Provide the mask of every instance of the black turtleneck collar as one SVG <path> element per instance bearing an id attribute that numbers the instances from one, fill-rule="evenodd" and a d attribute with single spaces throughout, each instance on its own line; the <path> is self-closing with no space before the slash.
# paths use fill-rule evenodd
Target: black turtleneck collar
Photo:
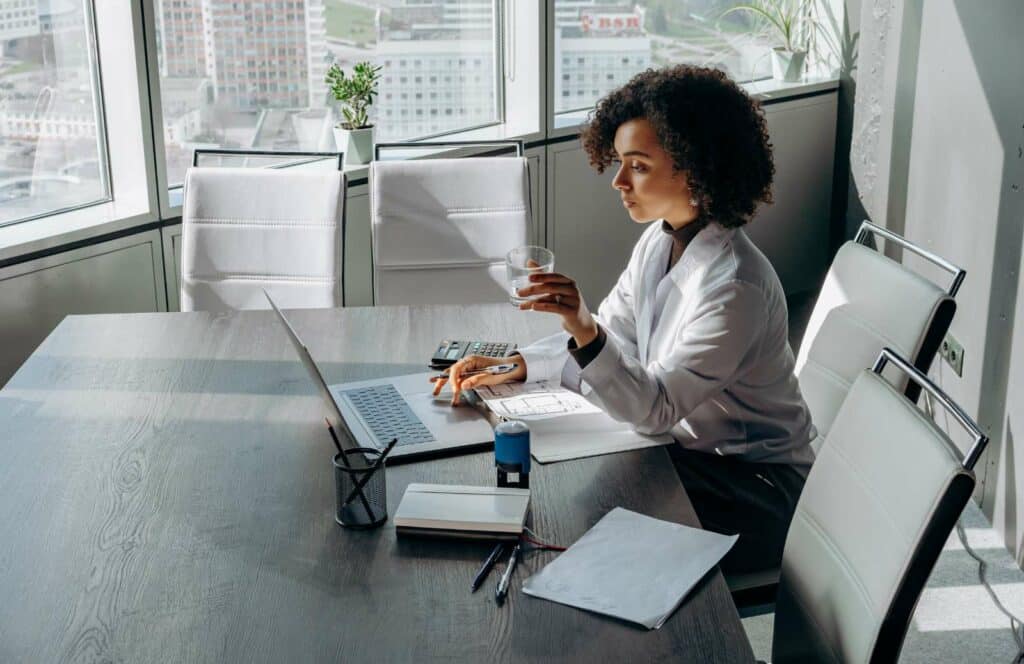
<path id="1" fill-rule="evenodd" d="M 708 225 L 708 220 L 700 217 L 678 229 L 674 229 L 667 221 L 662 220 L 661 230 L 667 235 L 672 238 L 673 243 L 666 269 L 666 273 L 674 267 L 681 257 L 687 246 L 700 231 Z"/>
<path id="2" fill-rule="evenodd" d="M 703 218 L 698 218 L 693 221 L 685 225 L 678 229 L 673 228 L 667 221 L 662 220 L 661 225 L 661 230 L 672 238 L 675 243 L 680 244 L 684 247 L 708 224 L 708 220 Z"/>

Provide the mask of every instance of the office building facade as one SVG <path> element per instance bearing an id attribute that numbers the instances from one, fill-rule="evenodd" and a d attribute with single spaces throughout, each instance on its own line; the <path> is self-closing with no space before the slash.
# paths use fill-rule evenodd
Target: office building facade
<path id="1" fill-rule="evenodd" d="M 208 77 L 213 84 L 214 100 L 218 106 L 234 109 L 301 107 L 322 103 L 324 91 L 323 80 L 327 69 L 324 0 L 252 0 L 242 3 L 232 0 L 158 0 L 159 67 L 163 77 Z"/>
<path id="2" fill-rule="evenodd" d="M 40 33 L 38 0 L 0 0 L 0 41 L 15 39 L 37 35 Z"/>

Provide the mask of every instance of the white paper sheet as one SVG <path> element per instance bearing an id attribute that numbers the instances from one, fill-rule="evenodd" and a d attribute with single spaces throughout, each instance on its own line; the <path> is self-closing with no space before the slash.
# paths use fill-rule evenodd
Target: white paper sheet
<path id="1" fill-rule="evenodd" d="M 509 383 L 475 388 L 478 395 L 495 414 L 512 419 L 519 419 L 527 422 L 531 432 L 531 454 L 538 463 L 547 463 L 664 445 L 673 442 L 669 435 L 649 436 L 635 432 L 629 424 L 615 421 L 590 399 L 563 387 L 557 381 L 539 381 L 530 383 Z"/>
<path id="2" fill-rule="evenodd" d="M 660 628 L 696 584 L 733 546 L 739 536 L 726 536 L 656 519 L 621 508 L 614 508 L 564 553 L 524 582 L 523 591 L 528 595 L 612 616 L 654 629 Z"/>
<path id="3" fill-rule="evenodd" d="M 553 418 L 565 415 L 601 413 L 601 409 L 582 396 L 563 387 L 556 381 L 523 382 L 508 383 L 492 386 L 483 386 L 475 388 L 478 394 L 495 414 L 508 418 L 529 421 Z"/>

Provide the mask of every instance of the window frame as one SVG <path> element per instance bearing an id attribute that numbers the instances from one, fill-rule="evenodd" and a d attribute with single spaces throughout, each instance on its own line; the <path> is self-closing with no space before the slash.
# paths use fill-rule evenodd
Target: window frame
<path id="1" fill-rule="evenodd" d="M 493 122 L 463 127 L 456 130 L 422 134 L 403 140 L 416 141 L 427 141 L 440 138 L 466 137 L 470 139 L 486 136 L 505 137 L 509 126 L 509 115 L 507 86 L 508 56 L 507 44 L 523 31 L 520 26 L 510 29 L 509 18 L 519 16 L 524 10 L 528 20 L 531 13 L 528 0 L 490 0 L 494 18 L 492 35 L 495 51 L 493 70 L 496 90 L 497 119 Z M 171 187 L 166 162 L 166 144 L 164 139 L 162 98 L 157 48 L 156 13 L 158 0 L 142 0 L 145 6 L 144 29 L 147 44 L 146 67 L 150 83 L 149 89 L 156 182 L 159 198 L 159 217 L 164 220 L 177 219 L 182 215 L 183 190 L 181 186 Z M 365 176 L 366 166 L 345 168 L 350 178 Z M 545 1 L 537 0 L 537 11 L 533 23 L 535 28 Z M 522 121 L 516 122 L 513 131 L 522 132 Z M 422 117 L 425 122 L 430 116 L 423 112 Z M 512 112 L 517 118 L 522 112 Z"/>
<path id="2" fill-rule="evenodd" d="M 103 118 L 103 135 L 109 191 L 108 199 L 0 226 L 0 265 L 8 264 L 35 253 L 97 237 L 123 233 L 153 225 L 159 220 L 156 175 L 154 168 L 148 85 L 144 65 L 143 15 L 141 3 L 130 0 L 104 0 L 91 3 L 93 36 Z M 115 98 L 120 103 L 108 103 Z"/>
<path id="3" fill-rule="evenodd" d="M 105 97 L 102 84 L 103 78 L 97 36 L 97 27 L 95 6 L 97 0 L 84 0 L 83 5 L 84 32 L 87 52 L 88 70 L 93 100 L 92 108 L 96 130 L 96 138 L 97 156 L 100 163 L 100 176 L 103 195 L 97 199 L 50 209 L 46 211 L 5 221 L 0 220 L 0 228 L 31 222 L 44 218 L 67 213 L 108 203 L 113 200 L 113 182 L 106 129 Z"/>
<path id="4" fill-rule="evenodd" d="M 178 223 L 181 215 L 181 189 L 168 189 L 157 54 L 155 48 L 156 0 L 106 0 L 91 3 L 100 76 L 111 200 L 0 226 L 0 266 L 17 262 L 39 251 L 54 251 L 81 243 Z M 555 115 L 554 72 L 554 6 L 550 0 L 492 0 L 500 10 L 495 24 L 500 26 L 496 66 L 501 66 L 501 122 L 429 137 L 463 141 L 513 139 L 523 141 L 529 149 L 563 141 L 577 135 L 591 108 Z M 741 86 L 761 100 L 772 102 L 834 89 L 839 81 L 836 73 L 813 68 L 806 79 L 796 83 L 780 83 L 768 78 Z M 346 167 L 350 182 L 366 182 L 367 166 Z M 841 0 L 820 0 L 837 12 L 842 12 Z M 116 97 L 118 104 L 104 103 Z"/>

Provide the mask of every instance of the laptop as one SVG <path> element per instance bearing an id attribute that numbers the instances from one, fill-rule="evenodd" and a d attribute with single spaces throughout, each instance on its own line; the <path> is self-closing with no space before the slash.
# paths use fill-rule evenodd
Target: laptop
<path id="1" fill-rule="evenodd" d="M 318 366 L 290 323 L 265 290 L 267 298 L 324 402 L 332 425 L 348 441 L 343 441 L 344 448 L 361 447 L 382 449 L 395 437 L 399 441 L 388 457 L 390 461 L 409 460 L 416 457 L 472 451 L 493 444 L 493 430 L 485 417 L 473 407 L 450 407 L 450 396 L 433 397 L 429 372 L 332 385 L 327 384 Z"/>

